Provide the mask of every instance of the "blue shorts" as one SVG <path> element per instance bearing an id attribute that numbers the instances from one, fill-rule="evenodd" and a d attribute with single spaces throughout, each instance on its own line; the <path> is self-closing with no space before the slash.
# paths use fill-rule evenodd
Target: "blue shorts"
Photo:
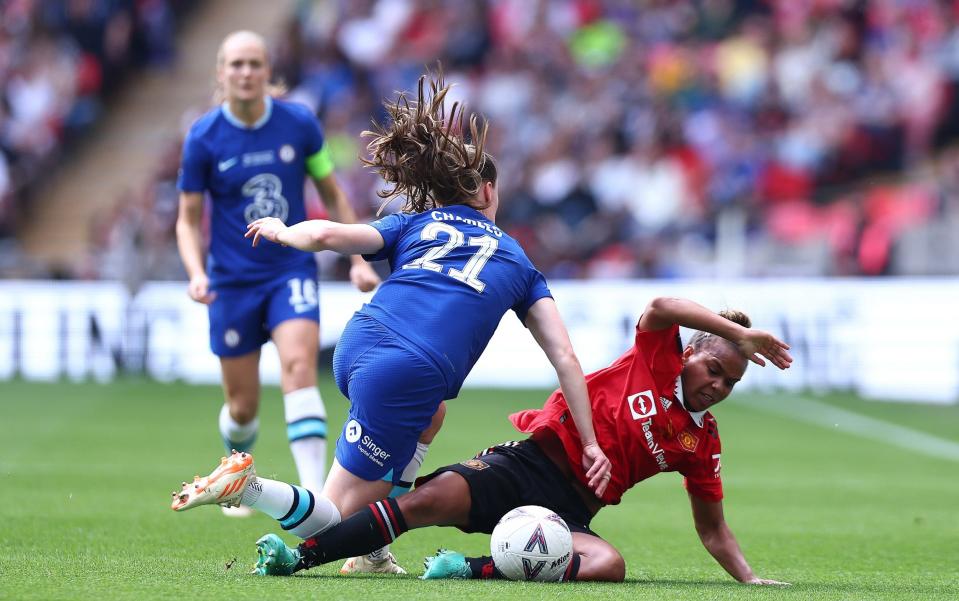
<path id="1" fill-rule="evenodd" d="M 348 323 L 335 349 L 333 361 L 334 376 L 339 389 L 351 402 L 349 414 L 337 443 L 335 455 L 339 463 L 352 474 L 367 481 L 386 480 L 399 485 L 404 470 L 411 460 L 421 433 L 429 426 L 433 415 L 444 398 L 447 386 L 443 374 L 420 352 L 406 343 L 393 332 L 370 317 L 357 314 Z"/>
<path id="2" fill-rule="evenodd" d="M 234 357 L 244 355 L 258 349 L 268 340 L 273 329 L 282 322 L 292 319 L 308 319 L 319 322 L 318 286 L 315 270 L 298 270 L 287 272 L 270 280 L 248 285 L 213 287 L 217 298 L 209 305 L 210 345 L 213 353 L 221 357 Z"/>

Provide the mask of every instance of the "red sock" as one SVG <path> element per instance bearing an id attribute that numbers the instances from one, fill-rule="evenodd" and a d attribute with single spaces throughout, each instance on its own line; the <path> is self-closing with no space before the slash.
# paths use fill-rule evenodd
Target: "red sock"
<path id="1" fill-rule="evenodd" d="M 473 579 L 504 579 L 502 573 L 496 568 L 492 557 L 488 556 L 481 556 L 483 557 L 465 558 L 471 570 Z M 576 581 L 581 562 L 581 556 L 577 554 L 573 554 L 569 564 L 561 580 L 565 582 Z"/>
<path id="2" fill-rule="evenodd" d="M 495 567 L 492 556 L 482 556 L 484 557 L 466 558 L 466 559 L 472 573 L 472 579 L 504 579 L 503 575 Z"/>

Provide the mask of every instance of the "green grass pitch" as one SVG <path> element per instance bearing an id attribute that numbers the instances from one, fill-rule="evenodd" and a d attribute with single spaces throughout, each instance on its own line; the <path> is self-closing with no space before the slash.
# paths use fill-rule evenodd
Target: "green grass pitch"
<path id="1" fill-rule="evenodd" d="M 409 532 L 392 547 L 411 577 L 341 577 L 333 564 L 293 578 L 259 578 L 247 575 L 254 558 L 254 539 L 279 527 L 263 515 L 247 520 L 230 520 L 208 506 L 177 515 L 168 508 L 170 493 L 181 480 L 210 471 L 222 453 L 215 428 L 221 394 L 219 388 L 129 380 L 107 385 L 0 383 L 0 599 L 312 599 L 676 599 L 958 599 L 959 588 L 959 461 L 933 456 L 755 408 L 754 403 L 791 403 L 790 395 L 731 399 L 716 410 L 724 445 L 723 462 L 727 518 L 757 574 L 794 583 L 787 589 L 745 587 L 733 582 L 703 550 L 693 530 L 688 503 L 677 474 L 661 475 L 632 489 L 620 506 L 604 509 L 592 525 L 627 558 L 628 580 L 622 584 L 542 584 L 418 581 L 422 557 L 443 546 L 474 554 L 488 553 L 488 537 L 437 528 Z M 540 405 L 547 391 L 484 391 L 468 391 L 451 404 L 446 426 L 430 450 L 425 469 L 468 458 L 481 447 L 515 437 L 505 417 L 511 410 Z M 959 443 L 959 408 L 870 403 L 837 394 L 819 401 Z M 296 475 L 286 445 L 278 390 L 265 391 L 256 457 L 260 474 L 290 480 Z M 323 389 L 334 431 L 342 424 L 346 403 L 327 382 Z"/>

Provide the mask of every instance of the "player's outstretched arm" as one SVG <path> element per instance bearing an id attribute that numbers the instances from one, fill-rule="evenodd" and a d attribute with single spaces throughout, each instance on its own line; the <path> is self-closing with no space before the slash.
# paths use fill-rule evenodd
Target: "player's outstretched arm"
<path id="1" fill-rule="evenodd" d="M 611 463 L 597 442 L 592 420 L 592 413 L 584 375 L 580 364 L 573 349 L 566 329 L 553 299 L 546 297 L 538 300 L 529 309 L 526 319 L 526 324 L 539 345 L 544 351 L 556 371 L 558 379 L 583 445 L 583 466 L 586 471 L 589 486 L 599 498 L 604 493 L 610 480 Z"/>
<path id="2" fill-rule="evenodd" d="M 647 331 L 662 330 L 674 324 L 693 329 L 711 333 L 729 340 L 738 346 L 741 353 L 751 361 L 762 366 L 766 365 L 763 356 L 781 369 L 787 369 L 793 360 L 789 352 L 789 345 L 767 332 L 751 328 L 746 328 L 725 318 L 703 306 L 690 300 L 678 298 L 660 297 L 651 300 L 639 321 L 639 329 Z"/>
<path id="3" fill-rule="evenodd" d="M 269 217 L 256 220 L 247 226 L 246 238 L 252 238 L 252 245 L 257 246 L 262 239 L 306 251 L 332 250 L 346 255 L 374 253 L 383 247 L 384 241 L 381 234 L 372 226 L 363 224 L 345 224 L 324 220 L 308 220 L 288 227 L 278 218 Z"/>
<path id="4" fill-rule="evenodd" d="M 767 579 L 763 579 L 756 576 L 747 562 L 735 537 L 725 521 L 722 501 L 713 502 L 704 500 L 689 494 L 696 531 L 702 543 L 706 549 L 723 568 L 735 579 L 740 582 L 750 584 L 779 585 L 788 585 L 788 583 Z"/>
<path id="5" fill-rule="evenodd" d="M 313 178 L 321 199 L 327 210 L 332 220 L 346 224 L 352 224 L 357 222 L 356 214 L 348 200 L 346 193 L 339 185 L 336 180 L 335 176 L 332 172 L 324 177 Z M 350 280 L 355 287 L 364 292 L 368 292 L 372 290 L 382 281 L 370 264 L 357 254 L 350 256 L 351 263 Z"/>

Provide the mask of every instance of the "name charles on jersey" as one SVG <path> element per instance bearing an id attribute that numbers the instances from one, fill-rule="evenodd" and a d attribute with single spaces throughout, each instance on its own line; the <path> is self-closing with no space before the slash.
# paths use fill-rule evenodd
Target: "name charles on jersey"
<path id="1" fill-rule="evenodd" d="M 489 223 L 463 217 L 446 212 L 435 210 L 430 213 L 431 218 L 435 221 L 457 221 L 480 228 L 497 237 L 503 237 L 503 232 L 497 227 Z"/>

